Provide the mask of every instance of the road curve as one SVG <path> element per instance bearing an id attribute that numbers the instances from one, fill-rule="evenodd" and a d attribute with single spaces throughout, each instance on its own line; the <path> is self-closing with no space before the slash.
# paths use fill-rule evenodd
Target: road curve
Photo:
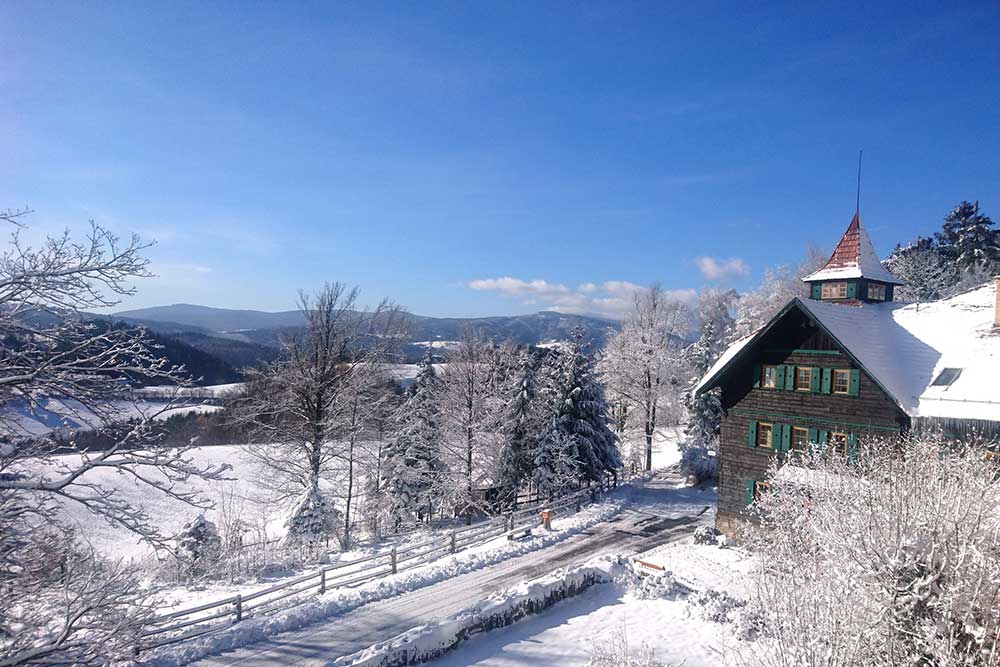
<path id="1" fill-rule="evenodd" d="M 688 488 L 675 472 L 661 472 L 651 481 L 631 492 L 632 503 L 614 518 L 548 547 L 391 598 L 371 603 L 300 630 L 280 634 L 261 642 L 191 663 L 200 667 L 270 667 L 280 665 L 315 667 L 389 639 L 409 629 L 445 618 L 506 587 L 545 575 L 563 566 L 579 564 L 595 556 L 611 554 L 636 554 L 685 537 L 699 525 L 710 523 L 714 514 L 714 492 Z"/>

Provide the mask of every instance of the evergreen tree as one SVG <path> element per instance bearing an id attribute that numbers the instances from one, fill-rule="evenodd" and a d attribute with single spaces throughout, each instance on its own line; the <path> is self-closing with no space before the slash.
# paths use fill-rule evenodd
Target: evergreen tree
<path id="1" fill-rule="evenodd" d="M 511 505 L 516 498 L 518 490 L 531 478 L 536 451 L 544 422 L 536 385 L 536 362 L 529 350 L 523 350 L 519 356 L 520 375 L 514 387 L 514 394 L 507 407 L 502 427 L 504 442 L 497 461 L 496 484 L 500 490 L 500 500 L 505 505 Z"/>
<path id="2" fill-rule="evenodd" d="M 322 492 L 317 481 L 305 489 L 299 497 L 285 522 L 286 533 L 285 540 L 287 544 L 316 546 L 320 543 L 329 543 L 330 538 L 339 539 L 340 533 L 340 513 L 333 501 Z"/>
<path id="3" fill-rule="evenodd" d="M 442 481 L 446 472 L 440 451 L 441 431 L 435 396 L 438 381 L 435 375 L 431 350 L 429 346 L 427 353 L 397 415 L 398 428 L 395 440 L 389 446 L 384 467 L 382 489 L 387 501 L 387 509 L 393 522 L 397 527 L 406 517 L 430 522 L 437 501 L 442 493 Z"/>
<path id="4" fill-rule="evenodd" d="M 946 216 L 941 232 L 935 235 L 944 256 L 957 262 L 962 269 L 990 269 L 1000 261 L 1000 231 L 992 229 L 993 221 L 987 216 L 981 213 L 978 201 L 974 202 L 962 201 Z"/>
<path id="5" fill-rule="evenodd" d="M 616 474 L 623 465 L 615 434 L 610 427 L 609 410 L 602 385 L 596 381 L 592 360 L 584 352 L 583 329 L 578 327 L 573 330 L 569 349 L 561 354 L 556 367 L 556 394 L 558 398 L 553 424 L 544 440 L 550 444 L 558 441 L 560 446 L 566 445 L 566 440 L 570 440 L 571 458 L 576 464 L 579 481 L 599 481 L 607 474 Z M 559 430 L 564 438 L 551 432 Z"/>

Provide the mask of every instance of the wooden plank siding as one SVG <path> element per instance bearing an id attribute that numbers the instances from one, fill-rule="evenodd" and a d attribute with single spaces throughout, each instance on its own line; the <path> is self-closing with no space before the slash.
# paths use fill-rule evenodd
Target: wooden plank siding
<path id="1" fill-rule="evenodd" d="M 725 378 L 721 386 L 723 412 L 720 440 L 720 470 L 717 526 L 725 532 L 732 521 L 746 515 L 747 481 L 764 480 L 772 457 L 785 455 L 771 450 L 750 447 L 748 438 L 752 422 L 766 422 L 858 434 L 860 443 L 874 434 L 882 436 L 895 434 L 908 427 L 909 419 L 867 374 L 860 370 L 857 396 L 754 387 L 757 364 L 800 366 L 819 368 L 859 370 L 842 350 L 799 309 L 789 311 Z"/>

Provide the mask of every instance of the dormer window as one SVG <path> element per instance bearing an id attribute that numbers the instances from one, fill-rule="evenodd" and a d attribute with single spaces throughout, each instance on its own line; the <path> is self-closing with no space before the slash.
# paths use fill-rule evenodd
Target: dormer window
<path id="1" fill-rule="evenodd" d="M 847 299 L 848 287 L 846 282 L 826 282 L 822 284 L 821 299 Z"/>
<path id="2" fill-rule="evenodd" d="M 886 297 L 886 287 L 884 284 L 870 283 L 868 285 L 868 300 L 875 301 L 885 301 Z"/>
<path id="3" fill-rule="evenodd" d="M 949 386 L 955 382 L 961 374 L 962 370 L 961 368 L 944 368 L 932 382 L 932 386 Z"/>

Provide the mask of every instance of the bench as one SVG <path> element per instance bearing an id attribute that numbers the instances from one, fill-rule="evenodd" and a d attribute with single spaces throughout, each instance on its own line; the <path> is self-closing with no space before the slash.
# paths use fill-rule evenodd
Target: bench
<path id="1" fill-rule="evenodd" d="M 507 532 L 507 538 L 510 542 L 520 537 L 526 537 L 532 535 L 532 528 L 529 526 L 524 526 Z"/>

